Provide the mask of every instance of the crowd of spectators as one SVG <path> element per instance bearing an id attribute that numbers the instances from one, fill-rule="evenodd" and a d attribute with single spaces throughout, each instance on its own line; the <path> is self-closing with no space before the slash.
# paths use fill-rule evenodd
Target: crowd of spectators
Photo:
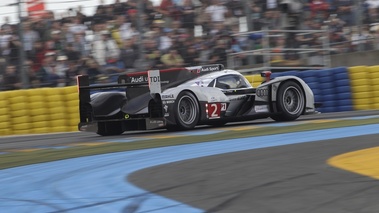
<path id="1" fill-rule="evenodd" d="M 157 69 L 214 63 L 226 64 L 228 53 L 239 52 L 246 50 L 262 48 L 260 38 L 256 39 L 252 47 L 250 37 L 234 35 L 240 32 L 243 20 L 251 20 L 248 24 L 254 32 L 264 29 L 279 30 L 287 27 L 283 23 L 283 8 L 279 0 L 162 0 L 159 6 L 154 6 L 150 0 L 142 0 L 144 4 L 138 5 L 139 0 L 117 0 L 112 4 L 106 5 L 100 0 L 94 14 L 90 16 L 82 14 L 82 8 L 70 9 L 66 16 L 49 11 L 41 18 L 25 17 L 23 21 L 23 44 L 21 45 L 18 30 L 19 24 L 12 25 L 6 20 L 0 25 L 0 90 L 10 90 L 23 88 L 21 74 L 26 73 L 29 84 L 27 88 L 67 86 L 76 84 L 76 75 L 83 74 L 89 75 L 92 83 L 108 81 L 114 81 L 113 77 L 120 73 L 152 69 Z M 319 30 L 328 25 L 330 43 L 335 49 L 334 53 L 378 49 L 379 30 L 373 24 L 379 22 L 379 0 L 364 0 L 358 8 L 354 0 L 305 0 L 305 2 L 294 1 L 302 6 L 293 12 L 298 22 L 297 30 Z M 300 34 L 290 38 L 280 37 L 270 40 L 270 45 L 277 48 L 290 46 L 309 47 L 320 45 L 320 34 Z M 26 59 L 21 67 L 19 49 L 23 48 Z M 239 55 L 242 64 L 247 64 L 246 55 Z M 357 9 L 362 7 L 363 11 L 359 14 Z"/>

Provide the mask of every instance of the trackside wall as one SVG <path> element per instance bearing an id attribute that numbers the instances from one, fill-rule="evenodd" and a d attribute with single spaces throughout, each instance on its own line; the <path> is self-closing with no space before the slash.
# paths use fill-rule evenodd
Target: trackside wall
<path id="1" fill-rule="evenodd" d="M 57 88 L 46 88 L 0 92 L 0 136 L 9 135 L 32 134 L 62 132 L 77 131 L 77 125 L 79 121 L 78 106 L 78 94 L 76 85 L 71 87 Z M 323 70 L 295 71 L 290 71 L 278 73 L 273 73 L 272 77 L 287 75 L 292 75 L 300 77 L 310 86 L 314 93 L 316 102 L 320 102 L 324 105 L 316 110 L 323 112 L 336 112 L 356 110 L 362 110 L 379 109 L 379 65 L 377 66 L 370 66 L 340 67 Z M 255 88 L 264 80 L 260 75 L 247 75 L 246 77 Z"/>

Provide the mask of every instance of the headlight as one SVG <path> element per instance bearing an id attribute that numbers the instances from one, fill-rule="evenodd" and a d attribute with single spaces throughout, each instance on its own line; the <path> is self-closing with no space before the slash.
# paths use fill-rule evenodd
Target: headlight
<path id="1" fill-rule="evenodd" d="M 259 97 L 263 97 L 268 96 L 269 92 L 267 88 L 260 88 L 256 90 L 256 95 Z"/>

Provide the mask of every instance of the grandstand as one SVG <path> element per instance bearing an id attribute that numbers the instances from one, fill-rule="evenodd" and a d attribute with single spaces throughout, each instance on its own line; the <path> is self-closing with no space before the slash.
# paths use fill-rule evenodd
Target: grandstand
<path id="1" fill-rule="evenodd" d="M 372 5 L 369 1 L 358 4 L 354 1 L 330 0 L 311 0 L 306 3 L 295 1 L 227 0 L 167 0 L 157 1 L 115 0 L 113 4 L 97 4 L 94 14 L 84 14 L 80 9 L 72 8 L 62 15 L 62 11 L 47 11 L 42 18 L 23 17 L 22 28 L 22 37 L 18 34 L 20 23 L 15 24 L 0 22 L 0 84 L 2 90 L 43 87 L 60 87 L 74 85 L 76 74 L 89 74 L 93 83 L 112 81 L 112 76 L 127 72 L 150 69 L 160 69 L 181 66 L 221 63 L 244 72 L 270 69 L 274 71 L 318 69 L 339 65 L 336 61 L 338 55 L 348 54 L 352 57 L 358 57 L 366 54 L 376 55 L 379 48 L 379 33 L 378 28 L 379 18 L 377 5 Z M 365 65 L 374 65 L 372 61 L 364 61 Z M 14 67 L 17 72 L 6 72 Z M 363 53 L 354 56 L 354 52 Z M 360 64 L 345 64 L 351 66 Z"/>

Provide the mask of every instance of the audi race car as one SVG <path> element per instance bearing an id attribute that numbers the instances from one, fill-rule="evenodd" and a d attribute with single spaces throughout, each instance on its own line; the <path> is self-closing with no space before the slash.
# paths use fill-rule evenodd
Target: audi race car
<path id="1" fill-rule="evenodd" d="M 80 122 L 78 126 L 80 131 L 91 131 L 103 136 L 121 134 L 126 131 L 141 130 L 147 130 L 165 128 L 169 130 L 185 130 L 192 129 L 198 125 L 208 125 L 221 126 L 229 122 L 243 121 L 270 117 L 276 121 L 292 121 L 302 115 L 316 113 L 313 93 L 307 84 L 299 78 L 294 76 L 287 76 L 270 79 L 270 72 L 263 72 L 262 76 L 266 77 L 266 81 L 254 89 L 249 82 L 242 74 L 235 70 L 225 69 L 222 64 L 208 65 L 131 73 L 119 76 L 117 84 L 90 85 L 88 76 L 78 76 Z"/>

